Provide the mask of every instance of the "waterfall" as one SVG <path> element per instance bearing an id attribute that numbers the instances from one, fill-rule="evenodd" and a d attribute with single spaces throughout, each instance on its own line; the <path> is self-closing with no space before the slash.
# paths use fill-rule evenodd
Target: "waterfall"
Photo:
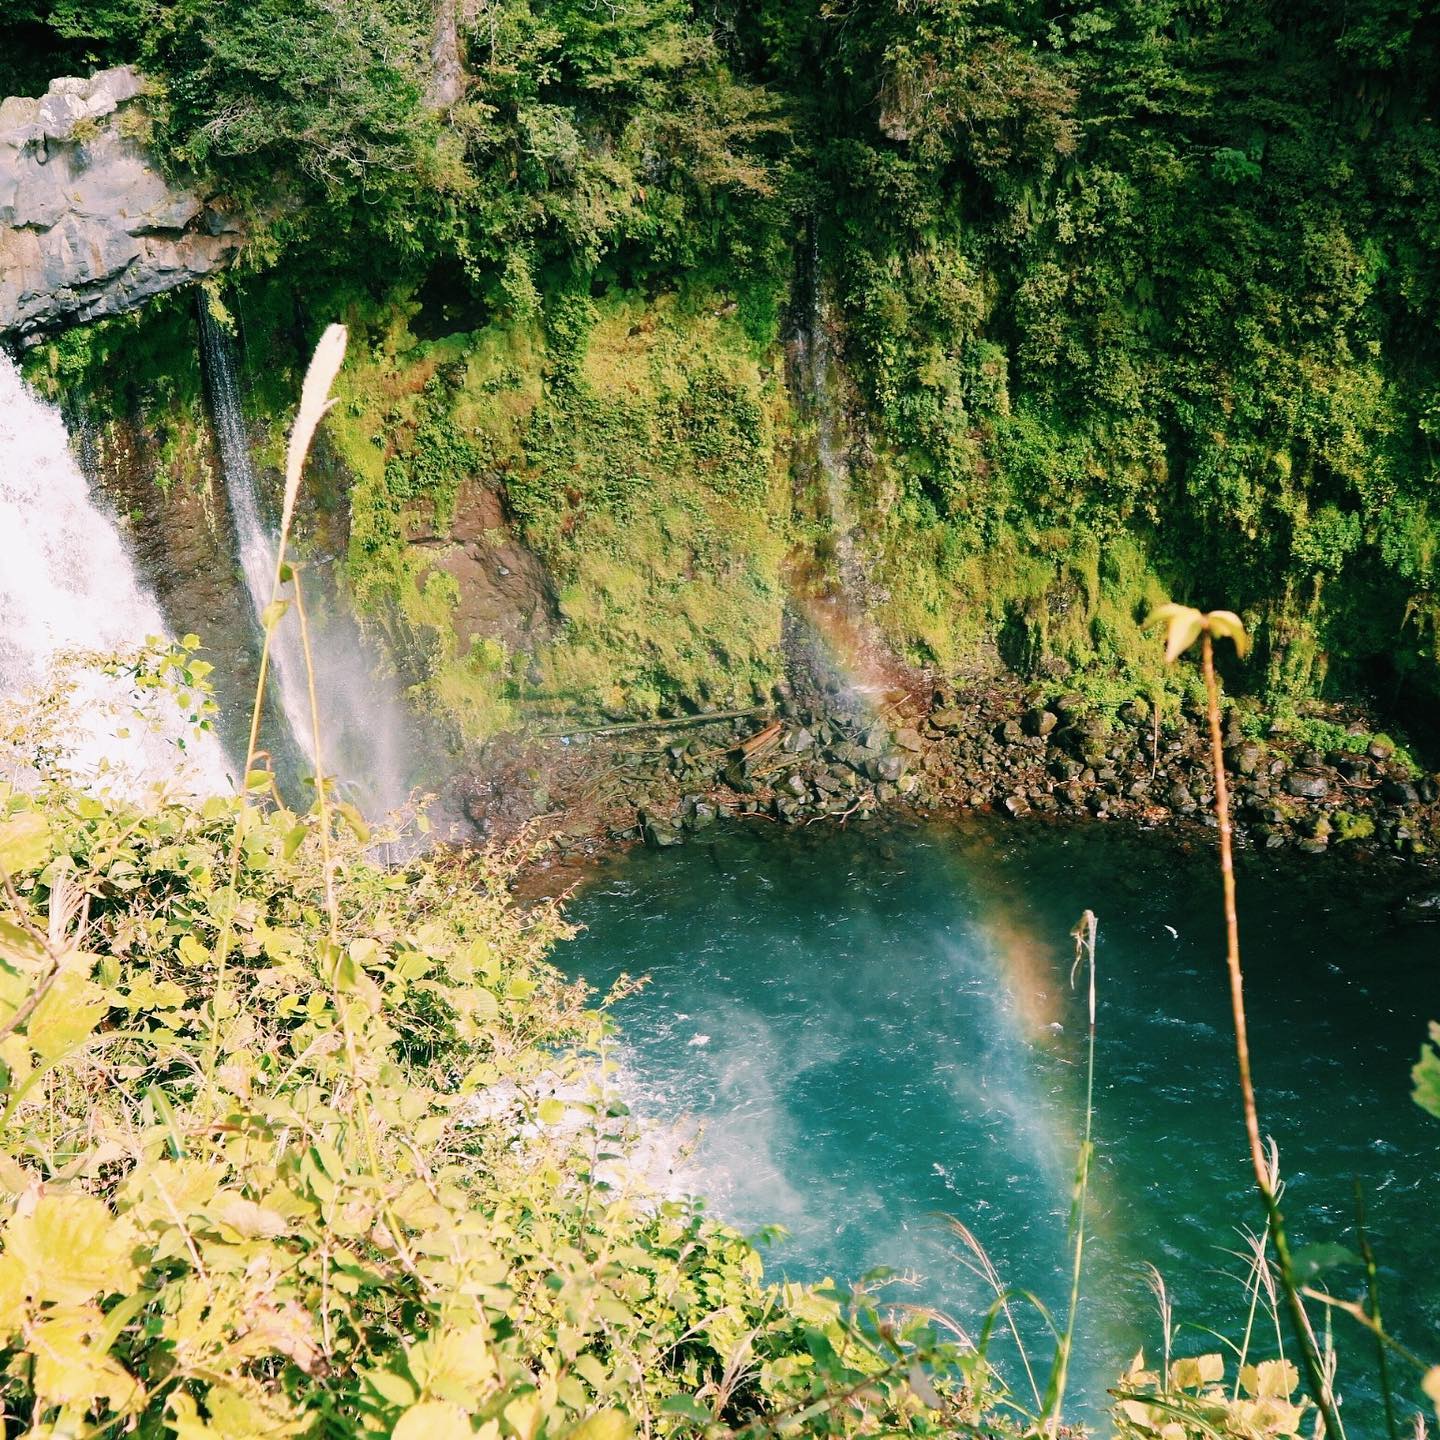
<path id="1" fill-rule="evenodd" d="M 369 818 L 377 819 L 403 806 L 412 790 L 412 770 L 421 757 L 407 708 L 395 680 L 382 672 L 353 619 L 339 607 L 337 596 L 317 590 L 314 569 L 305 571 L 305 595 L 321 727 L 323 770 L 340 781 Z M 257 623 L 271 598 L 278 536 L 266 522 L 241 403 L 237 345 L 228 331 L 216 321 L 203 301 L 199 307 L 204 371 L 243 576 Z M 291 745 L 315 770 L 308 680 L 298 619 L 293 605 L 276 626 L 271 639 L 272 700 L 277 701 Z"/>
<path id="2" fill-rule="evenodd" d="M 853 544 L 856 523 L 850 501 L 850 463 L 843 416 L 835 394 L 833 342 L 826 316 L 818 237 L 812 229 L 805 265 L 802 270 L 802 317 L 795 330 L 792 347 L 792 364 L 801 407 L 813 424 L 815 439 L 814 463 L 823 492 L 841 597 L 848 607 L 860 608 L 859 597 L 864 587 L 864 571 Z"/>
<path id="3" fill-rule="evenodd" d="M 797 289 L 788 341 L 788 378 L 796 411 L 806 422 L 793 462 L 797 507 L 813 514 L 823 528 L 823 539 L 803 561 L 792 555 L 788 578 L 792 604 L 787 609 L 785 642 L 793 673 L 797 667 L 823 690 L 843 695 L 861 709 L 871 710 L 888 691 L 905 686 L 906 680 L 870 619 L 866 602 L 878 593 L 854 540 L 859 526 L 851 499 L 851 447 L 842 395 L 844 389 L 827 312 L 818 239 L 813 225 L 808 245 L 797 266 Z"/>
<path id="4" fill-rule="evenodd" d="M 29 696 L 59 680 L 73 686 L 62 717 L 67 768 L 80 778 L 130 795 L 161 781 L 198 793 L 228 791 L 224 755 L 212 735 L 188 735 L 178 709 L 155 693 L 142 707 L 123 681 L 70 661 L 84 653 L 132 652 L 152 637 L 164 637 L 167 627 L 155 599 L 147 592 L 113 519 L 92 494 L 73 453 L 61 413 L 29 391 L 13 361 L 0 350 L 0 527 L 6 550 L 0 568 L 0 701 L 30 705 Z"/>

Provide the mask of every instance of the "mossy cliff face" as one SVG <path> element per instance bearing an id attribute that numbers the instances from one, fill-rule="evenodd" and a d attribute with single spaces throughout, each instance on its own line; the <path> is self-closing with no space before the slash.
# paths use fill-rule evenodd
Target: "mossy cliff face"
<path id="1" fill-rule="evenodd" d="M 781 624 L 787 593 L 782 574 L 791 535 L 788 405 L 780 350 L 748 336 L 729 297 L 704 291 L 646 297 L 619 292 L 517 305 L 472 329 L 435 335 L 436 316 L 408 295 L 351 310 L 351 354 L 312 469 L 298 542 L 313 564 L 327 564 L 360 620 L 385 639 L 415 703 L 461 741 L 481 741 L 501 730 L 754 705 L 782 677 Z M 211 593 L 218 580 L 244 616 L 199 366 L 193 297 L 63 338 L 34 355 L 34 376 L 60 393 L 84 391 L 94 469 L 142 538 L 142 557 L 176 623 L 195 629 L 222 610 Z M 304 358 L 304 333 L 286 325 L 284 286 L 271 278 L 222 297 L 243 349 L 247 418 L 266 486 L 276 495 L 290 393 Z M 149 495 L 136 487 L 129 453 L 142 454 L 155 482 Z"/>
<path id="2" fill-rule="evenodd" d="M 754 325 L 733 296 L 719 289 L 542 293 L 525 273 L 482 315 L 458 292 L 437 285 L 336 302 L 352 328 L 352 345 L 302 502 L 300 549 L 331 576 L 364 626 L 383 640 L 415 706 L 463 749 L 510 730 L 562 730 L 590 724 L 765 703 L 797 654 L 781 632 L 825 622 L 815 597 L 843 598 L 898 666 L 944 680 L 1013 671 L 1052 693 L 1079 691 L 1103 710 L 1171 688 L 1142 619 L 1168 592 L 1143 532 L 1106 532 L 1014 505 L 963 535 L 914 482 L 916 459 L 866 397 L 862 335 L 848 322 L 836 285 L 803 273 L 778 276 L 767 328 Z M 63 336 L 31 357 L 39 381 L 83 401 L 92 465 L 124 514 L 175 625 L 204 633 L 231 669 L 236 703 L 247 691 L 249 621 L 237 570 L 197 349 L 196 304 L 223 310 L 242 348 L 247 416 L 258 463 L 275 496 L 290 405 L 317 318 L 299 310 L 282 273 L 238 281 L 211 297 L 173 297 L 137 315 Z M 1015 487 L 1040 463 L 1013 439 L 1013 454 L 971 457 L 978 473 Z M 846 662 L 844 635 L 819 635 Z"/>
<path id="3" fill-rule="evenodd" d="M 1433 124 L 1440 28 L 1384 1 L 1203 8 L 1176 0 L 1103 0 L 1065 17 L 1014 4 L 749 1 L 699 11 L 671 0 L 594 7 L 585 0 L 509 0 L 453 10 L 462 85 L 431 103 L 433 11 L 386 0 L 320 5 L 176 3 L 155 28 L 138 0 L 56 4 L 23 26 L 0 21 L 8 74 L 46 77 L 86 56 L 139 66 L 156 82 L 154 141 L 164 160 L 216 175 L 253 223 L 244 277 L 227 296 L 247 348 L 256 440 L 274 452 L 299 359 L 327 320 L 346 318 L 357 348 L 310 534 L 317 553 L 338 556 L 356 607 L 390 635 L 420 698 L 474 737 L 520 720 L 742 700 L 774 678 L 786 583 L 809 599 L 844 587 L 897 656 L 942 674 L 1001 665 L 1109 708 L 1164 683 L 1140 620 L 1157 597 L 1240 611 L 1257 639 L 1256 659 L 1227 679 L 1276 708 L 1359 694 L 1422 716 L 1436 696 L 1440 526 L 1434 511 L 1440 143 Z M 128 335 L 169 333 L 173 355 L 139 371 L 109 338 L 62 343 L 62 381 L 131 392 L 127 411 L 168 427 L 167 363 L 184 366 L 195 340 L 162 309 Z M 819 397 L 783 384 L 787 313 L 812 324 L 817 310 L 791 282 L 797 253 L 819 274 L 834 362 Z M 814 467 L 818 401 L 832 465 Z"/>
<path id="4" fill-rule="evenodd" d="M 624 293 L 598 299 L 562 297 L 547 312 L 512 315 L 473 332 L 421 343 L 401 317 L 349 374 L 332 440 L 352 472 L 346 568 L 358 607 L 408 626 L 427 646 L 430 696 L 473 737 L 525 715 L 651 714 L 672 708 L 747 704 L 776 678 L 787 514 L 775 409 L 784 401 L 777 378 L 726 311 L 724 297 L 667 295 L 648 302 Z"/>

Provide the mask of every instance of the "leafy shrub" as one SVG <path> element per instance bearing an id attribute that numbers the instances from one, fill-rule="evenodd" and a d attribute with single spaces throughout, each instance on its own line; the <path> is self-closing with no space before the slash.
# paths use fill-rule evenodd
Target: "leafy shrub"
<path id="1" fill-rule="evenodd" d="M 370 858 L 378 836 L 240 797 L 133 805 L 49 779 L 27 793 L 0 791 L 0 1347 L 8 1415 L 44 1435 L 98 1434 L 112 1427 L 197 1440 L 320 1434 L 603 1440 L 763 1425 L 783 1413 L 801 1434 L 950 1433 L 969 1418 L 954 1357 L 920 1323 L 882 1323 L 870 1301 L 763 1283 L 756 1250 L 693 1204 L 653 1196 L 625 1161 L 633 1129 L 608 1080 L 605 1016 L 545 963 L 545 951 L 566 929 L 552 904 L 520 909 L 507 888 L 524 850 L 426 854 L 389 869 Z"/>

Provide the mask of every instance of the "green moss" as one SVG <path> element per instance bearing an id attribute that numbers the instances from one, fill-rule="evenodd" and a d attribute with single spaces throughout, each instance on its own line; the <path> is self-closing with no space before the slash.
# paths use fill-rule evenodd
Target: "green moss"
<path id="1" fill-rule="evenodd" d="M 1370 817 L 1357 815 L 1344 810 L 1335 812 L 1331 818 L 1333 833 L 1337 842 L 1353 842 L 1372 838 L 1375 832 L 1374 820 Z"/>

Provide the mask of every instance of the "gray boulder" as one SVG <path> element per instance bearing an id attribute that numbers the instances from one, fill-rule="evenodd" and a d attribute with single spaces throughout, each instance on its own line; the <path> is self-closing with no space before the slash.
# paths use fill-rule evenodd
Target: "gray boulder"
<path id="1" fill-rule="evenodd" d="M 235 259 L 244 237 L 241 225 L 209 196 L 168 180 L 135 135 L 144 128 L 125 119 L 145 90 L 142 78 L 129 67 L 119 67 L 84 78 L 57 78 L 40 99 L 13 97 L 0 102 L 0 335 L 33 338 L 64 325 L 121 313 L 155 295 L 214 273 Z"/>

